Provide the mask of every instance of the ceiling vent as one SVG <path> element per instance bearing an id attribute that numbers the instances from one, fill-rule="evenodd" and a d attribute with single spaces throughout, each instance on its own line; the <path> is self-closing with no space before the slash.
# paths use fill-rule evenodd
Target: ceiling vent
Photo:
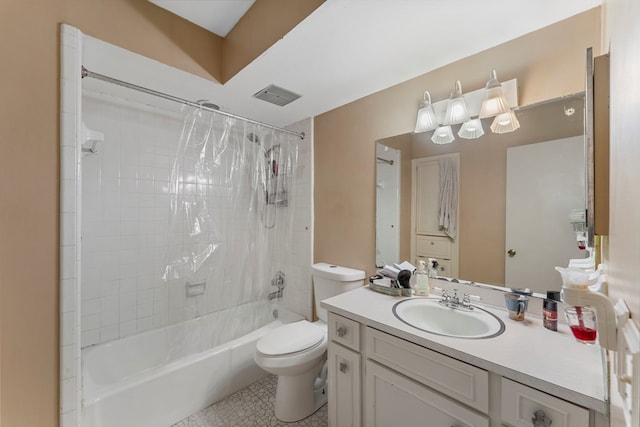
<path id="1" fill-rule="evenodd" d="M 257 98 L 270 103 L 280 106 L 284 106 L 292 102 L 301 97 L 301 95 L 296 94 L 287 90 L 272 84 L 254 94 L 253 97 Z"/>

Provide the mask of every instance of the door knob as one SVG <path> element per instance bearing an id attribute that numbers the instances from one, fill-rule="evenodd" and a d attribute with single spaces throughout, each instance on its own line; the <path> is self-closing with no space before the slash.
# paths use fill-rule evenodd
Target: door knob
<path id="1" fill-rule="evenodd" d="M 507 252 L 508 256 L 510 257 L 514 257 L 516 254 L 516 250 L 512 249 L 509 249 Z"/>

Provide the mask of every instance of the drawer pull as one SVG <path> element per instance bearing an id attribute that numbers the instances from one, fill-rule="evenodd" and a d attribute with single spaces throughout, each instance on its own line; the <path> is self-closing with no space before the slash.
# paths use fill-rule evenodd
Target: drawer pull
<path id="1" fill-rule="evenodd" d="M 550 427 L 552 420 L 546 416 L 546 414 L 541 410 L 536 410 L 534 413 L 534 417 L 532 418 L 533 426 L 534 427 Z"/>
<path id="2" fill-rule="evenodd" d="M 347 363 L 343 362 L 340 362 L 339 364 L 339 368 L 340 372 L 345 373 L 347 372 L 348 368 L 348 367 Z"/>
<path id="3" fill-rule="evenodd" d="M 337 335 L 342 338 L 343 337 L 347 334 L 348 331 L 346 327 L 342 326 L 339 326 L 337 329 Z"/>

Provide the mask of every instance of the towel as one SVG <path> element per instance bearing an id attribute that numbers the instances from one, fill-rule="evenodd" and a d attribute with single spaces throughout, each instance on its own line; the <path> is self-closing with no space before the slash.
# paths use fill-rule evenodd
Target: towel
<path id="1" fill-rule="evenodd" d="M 443 231 L 450 237 L 455 239 L 457 228 L 458 188 L 457 177 L 457 167 L 452 159 L 442 159 L 438 161 L 439 169 L 439 208 L 438 212 L 439 224 L 439 228 Z"/>

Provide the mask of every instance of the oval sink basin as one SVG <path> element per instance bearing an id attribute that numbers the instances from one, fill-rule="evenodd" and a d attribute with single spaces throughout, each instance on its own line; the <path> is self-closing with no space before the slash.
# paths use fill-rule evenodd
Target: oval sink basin
<path id="1" fill-rule="evenodd" d="M 497 317 L 491 313 L 477 306 L 473 306 L 471 311 L 446 307 L 438 304 L 438 299 L 418 298 L 413 298 L 398 302 L 393 307 L 393 313 L 400 320 L 406 324 L 422 331 L 439 335 L 462 338 L 474 339 L 489 338 L 500 335 L 505 329 L 504 323 Z"/>

